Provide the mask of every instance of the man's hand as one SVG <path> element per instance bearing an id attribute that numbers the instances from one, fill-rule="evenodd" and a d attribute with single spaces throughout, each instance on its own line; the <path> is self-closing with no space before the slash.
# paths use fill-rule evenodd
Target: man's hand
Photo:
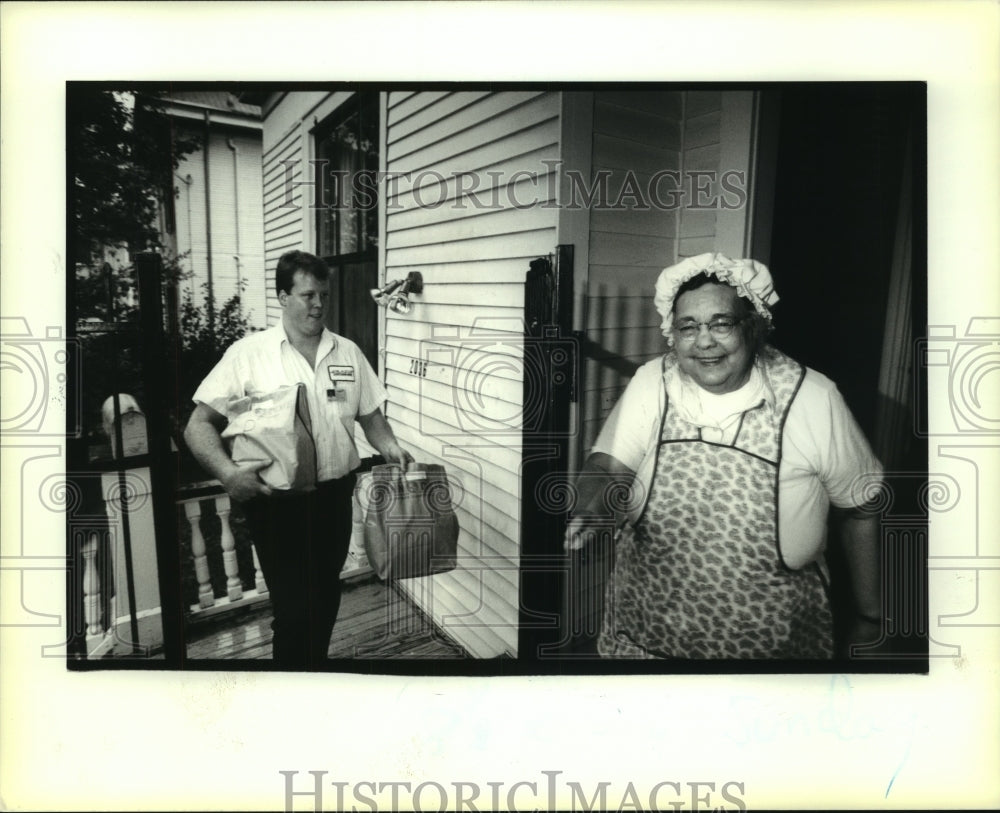
<path id="1" fill-rule="evenodd" d="M 400 465 L 405 473 L 407 471 L 409 464 L 415 462 L 413 456 L 407 451 L 397 444 L 395 446 L 387 448 L 384 456 L 387 462 Z"/>
<path id="2" fill-rule="evenodd" d="M 406 471 L 410 463 L 414 462 L 412 455 L 400 446 L 392 430 L 380 409 L 377 409 L 366 415 L 358 415 L 356 419 L 361 426 L 369 443 L 378 451 L 387 462 L 399 465 Z"/>
<path id="3" fill-rule="evenodd" d="M 251 463 L 235 464 L 233 469 L 226 477 L 221 480 L 223 486 L 232 499 L 243 502 L 257 496 L 270 496 L 273 490 L 261 480 L 258 474 L 260 470 L 271 465 L 271 461 L 256 461 Z"/>

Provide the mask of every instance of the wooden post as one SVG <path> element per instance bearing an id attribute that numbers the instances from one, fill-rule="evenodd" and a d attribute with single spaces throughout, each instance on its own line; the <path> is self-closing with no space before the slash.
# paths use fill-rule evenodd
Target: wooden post
<path id="1" fill-rule="evenodd" d="M 242 587 L 235 548 L 235 541 L 230 525 L 231 502 L 228 494 L 220 494 L 215 497 L 216 512 L 221 522 L 221 543 L 224 567 L 227 578 L 227 595 L 230 601 L 236 601 L 242 598 Z"/>
<path id="2" fill-rule="evenodd" d="M 268 591 L 268 588 L 261 569 L 258 558 L 255 546 L 251 542 L 251 549 L 254 567 L 254 572 L 255 588 L 259 596 Z"/>
<path id="3" fill-rule="evenodd" d="M 101 633 L 100 616 L 100 605 L 101 601 L 100 582 L 96 561 L 98 538 L 96 534 L 91 534 L 81 548 L 84 562 L 83 584 L 84 604 L 84 616 L 87 636 L 95 636 Z"/>
<path id="4" fill-rule="evenodd" d="M 198 500 L 193 500 L 184 504 L 185 514 L 191 528 L 191 546 L 198 589 L 199 605 L 202 609 L 214 606 L 215 601 L 211 584 L 206 552 L 206 545 L 200 526 L 201 507 Z"/>

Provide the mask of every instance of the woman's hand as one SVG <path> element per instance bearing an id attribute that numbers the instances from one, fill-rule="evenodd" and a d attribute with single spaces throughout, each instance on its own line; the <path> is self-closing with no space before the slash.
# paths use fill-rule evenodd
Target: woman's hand
<path id="1" fill-rule="evenodd" d="M 881 643 L 884 637 L 883 621 L 874 617 L 856 616 L 846 632 L 842 650 L 839 655 L 845 659 L 851 659 L 851 647 L 862 647 L 868 650 L 868 655 L 871 656 L 877 649 L 877 645 Z"/>
<path id="2" fill-rule="evenodd" d="M 569 551 L 580 550 L 586 546 L 594 544 L 597 540 L 600 528 L 594 523 L 594 517 L 576 516 L 569 521 L 564 537 L 564 550 Z"/>

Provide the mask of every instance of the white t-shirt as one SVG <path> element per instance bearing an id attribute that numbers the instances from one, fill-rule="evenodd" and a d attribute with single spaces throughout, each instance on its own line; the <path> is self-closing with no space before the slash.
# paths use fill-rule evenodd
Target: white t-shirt
<path id="1" fill-rule="evenodd" d="M 825 548 L 827 515 L 830 503 L 841 508 L 861 507 L 872 494 L 868 487 L 882 480 L 882 468 L 834 383 L 820 373 L 807 367 L 804 379 L 789 409 L 783 433 L 781 458 L 779 468 L 778 525 L 783 559 L 790 568 L 797 569 L 819 558 Z M 640 367 L 606 421 L 591 451 L 609 454 L 638 474 L 645 494 L 649 493 L 651 466 L 642 466 L 660 428 L 660 409 L 664 389 L 660 359 L 656 358 Z M 762 390 L 766 408 L 771 408 L 773 397 L 764 375 Z"/>
<path id="2" fill-rule="evenodd" d="M 387 399 L 386 391 L 358 346 L 350 340 L 324 329 L 317 352 L 315 367 L 311 369 L 307 360 L 289 342 L 283 326 L 280 322 L 266 330 L 242 338 L 229 347 L 221 360 L 202 382 L 193 396 L 194 402 L 205 404 L 226 417 L 230 399 L 275 391 L 283 386 L 305 383 L 317 455 L 317 478 L 320 482 L 342 477 L 361 465 L 353 437 L 355 417 L 375 412 Z"/>

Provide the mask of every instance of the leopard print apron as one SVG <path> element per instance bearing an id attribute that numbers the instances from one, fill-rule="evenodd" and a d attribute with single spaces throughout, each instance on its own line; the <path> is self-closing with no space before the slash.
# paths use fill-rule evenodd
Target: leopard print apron
<path id="1" fill-rule="evenodd" d="M 685 421 L 668 403 L 648 502 L 638 523 L 618 539 L 615 563 L 606 592 L 606 604 L 598 651 L 603 657 L 711 659 L 816 659 L 833 657 L 832 618 L 824 577 L 816 564 L 792 571 L 783 563 L 778 535 L 777 501 L 781 435 L 785 418 L 805 372 L 801 365 L 772 349 L 764 359 L 776 399 L 773 411 L 764 403 L 744 413 L 734 441 L 730 446 L 702 441 L 698 427 Z M 670 355 L 664 361 L 664 371 L 677 360 Z"/>

